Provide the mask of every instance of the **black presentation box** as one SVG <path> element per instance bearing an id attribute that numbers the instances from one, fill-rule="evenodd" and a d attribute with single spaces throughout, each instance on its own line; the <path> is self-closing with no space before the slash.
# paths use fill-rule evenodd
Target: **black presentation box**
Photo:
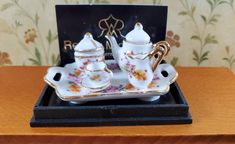
<path id="1" fill-rule="evenodd" d="M 93 126 L 116 125 L 144 125 L 167 124 L 189 124 L 193 122 L 189 111 L 189 107 L 177 83 L 176 82 L 170 85 L 170 90 L 166 95 L 161 96 L 159 100 L 152 102 L 144 102 L 137 99 L 110 100 L 89 102 L 78 105 L 60 100 L 56 94 L 53 88 L 46 84 L 33 110 L 33 116 L 30 123 L 31 127 L 46 127 L 77 126 Z M 121 43 L 124 37 L 129 31 L 133 29 L 135 23 L 140 21 L 143 25 L 145 30 L 151 37 L 151 42 L 157 42 L 161 40 L 165 40 L 167 17 L 167 6 L 127 5 L 57 5 L 56 10 L 60 52 L 61 62 L 60 66 L 63 66 L 68 63 L 74 62 L 74 47 L 83 37 L 86 32 L 91 32 L 94 38 L 102 43 L 105 48 L 106 59 L 113 59 L 110 45 L 104 37 L 107 33 L 115 35 L 119 43 Z"/>
<path id="2" fill-rule="evenodd" d="M 171 85 L 171 91 L 165 95 L 161 96 L 159 100 L 152 102 L 144 102 L 137 99 L 110 100 L 93 102 L 88 102 L 84 104 L 78 105 L 63 101 L 59 99 L 55 93 L 54 89 L 49 86 L 45 86 L 39 99 L 34 108 L 34 115 L 31 121 L 30 125 L 33 127 L 42 127 L 77 126 L 96 126 L 119 125 L 145 125 L 168 124 L 188 124 L 192 123 L 191 114 L 188 112 L 189 108 L 187 103 L 176 82 Z"/>
<path id="3" fill-rule="evenodd" d="M 79 41 L 83 38 L 84 34 L 88 32 L 92 33 L 94 39 L 102 43 L 105 47 L 105 51 L 106 59 L 113 59 L 110 45 L 104 35 L 108 34 L 114 35 L 117 39 L 118 43 L 121 44 L 124 37 L 127 33 L 133 29 L 136 22 L 140 22 L 143 26 L 145 31 L 150 35 L 152 42 L 157 42 L 165 39 L 166 30 L 167 22 L 167 6 L 127 5 L 57 5 L 56 8 L 57 22 L 59 42 L 61 62 L 64 64 L 69 63 L 74 61 L 74 48 Z"/>

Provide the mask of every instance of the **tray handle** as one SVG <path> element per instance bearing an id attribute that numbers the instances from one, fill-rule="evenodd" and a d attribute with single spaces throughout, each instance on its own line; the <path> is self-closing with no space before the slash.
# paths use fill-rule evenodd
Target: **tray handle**
<path id="1" fill-rule="evenodd" d="M 169 64 L 160 64 L 157 69 L 157 73 L 158 73 L 160 74 L 162 79 L 163 79 L 171 84 L 176 81 L 177 77 L 178 77 L 178 73 L 177 72 L 173 66 Z"/>
<path id="2" fill-rule="evenodd" d="M 66 74 L 66 72 L 65 68 L 61 67 L 52 67 L 48 69 L 47 72 L 47 73 L 44 78 L 44 81 L 50 85 L 50 86 L 55 87 L 56 85 L 60 85 L 59 84 L 63 78 Z M 60 79 L 56 80 L 54 79 L 56 75 L 56 74 L 60 74 L 60 76 L 61 74 Z"/>

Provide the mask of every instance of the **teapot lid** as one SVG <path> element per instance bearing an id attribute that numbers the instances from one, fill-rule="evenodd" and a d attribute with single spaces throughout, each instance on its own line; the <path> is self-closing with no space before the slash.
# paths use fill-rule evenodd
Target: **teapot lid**
<path id="1" fill-rule="evenodd" d="M 129 42 L 143 44 L 149 43 L 150 41 L 150 36 L 143 30 L 143 26 L 142 24 L 138 22 L 137 24 L 136 22 L 134 29 L 126 35 L 126 40 Z"/>
<path id="2" fill-rule="evenodd" d="M 88 33 L 85 34 L 83 39 L 76 45 L 75 50 L 76 51 L 80 52 L 95 51 L 103 47 L 102 44 L 95 40 L 93 38 L 92 34 L 88 32 Z"/>

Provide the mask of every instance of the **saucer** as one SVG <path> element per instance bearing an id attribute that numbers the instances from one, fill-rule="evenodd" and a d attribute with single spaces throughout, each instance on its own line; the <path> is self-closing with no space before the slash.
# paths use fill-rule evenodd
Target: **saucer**
<path id="1" fill-rule="evenodd" d="M 94 90 L 98 89 L 99 91 L 99 89 L 103 90 L 104 89 L 109 85 L 110 85 L 110 81 L 112 77 L 111 77 L 109 73 L 102 72 L 100 73 L 92 76 L 88 76 L 82 79 L 81 84 L 84 87 L 89 88 Z"/>
<path id="2" fill-rule="evenodd" d="M 89 91 L 96 92 L 101 91 L 105 89 L 111 85 L 111 83 L 109 82 L 103 83 L 101 84 L 100 82 L 98 87 L 96 87 L 98 86 L 93 83 L 92 84 L 89 82 L 89 78 L 84 78 L 81 83 L 81 87 L 82 86 L 86 88 L 91 90 Z"/>

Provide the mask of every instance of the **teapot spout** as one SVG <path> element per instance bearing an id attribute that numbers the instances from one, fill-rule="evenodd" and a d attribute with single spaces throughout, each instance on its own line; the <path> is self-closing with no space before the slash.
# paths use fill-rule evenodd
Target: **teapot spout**
<path id="1" fill-rule="evenodd" d="M 119 56 L 119 51 L 121 47 L 119 46 L 114 36 L 108 35 L 105 36 L 109 42 L 111 46 L 111 50 L 114 58 L 116 61 L 117 62 L 118 62 Z"/>

